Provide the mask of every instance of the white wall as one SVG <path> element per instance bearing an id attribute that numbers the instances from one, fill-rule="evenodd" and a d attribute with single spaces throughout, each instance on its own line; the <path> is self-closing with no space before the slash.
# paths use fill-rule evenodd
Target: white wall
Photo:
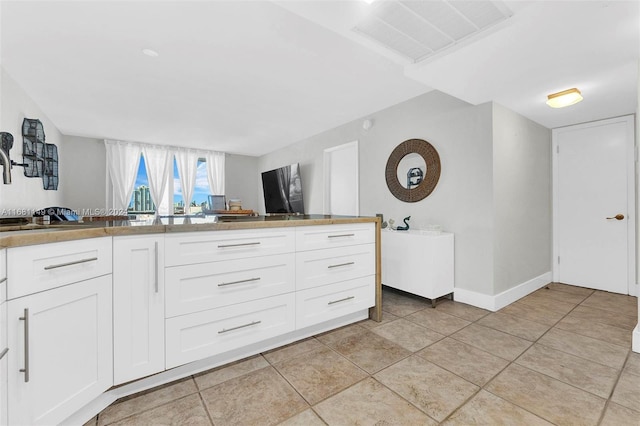
<path id="1" fill-rule="evenodd" d="M 24 118 L 39 119 L 43 124 L 45 135 L 45 142 L 54 144 L 58 147 L 59 165 L 60 174 L 68 167 L 74 167 L 73 163 L 69 161 L 61 134 L 58 130 L 28 95 L 2 67 L 0 67 L 0 131 L 12 133 L 14 140 L 14 145 L 10 152 L 11 159 L 19 163 L 22 163 L 22 123 Z M 49 206 L 60 206 L 63 202 L 63 195 L 67 181 L 60 175 L 58 190 L 43 190 L 43 178 L 25 178 L 22 167 L 13 167 L 12 172 L 12 184 L 4 185 L 0 183 L 0 216 L 30 216 L 34 210 Z"/>
<path id="2" fill-rule="evenodd" d="M 63 136 L 63 142 L 65 149 L 67 166 L 61 170 L 61 178 L 65 183 L 63 195 L 63 206 L 78 210 L 82 216 L 108 215 L 106 208 L 106 187 L 105 183 L 106 169 L 106 153 L 104 140 L 72 136 Z"/>
<path id="3" fill-rule="evenodd" d="M 374 125 L 368 132 L 362 129 L 362 120 L 357 120 L 302 141 L 286 148 L 261 157 L 258 164 L 260 172 L 296 162 L 300 162 L 306 211 L 312 213 L 322 213 L 323 191 L 323 149 L 359 140 L 360 170 L 360 214 L 368 217 L 382 212 L 386 219 L 393 218 L 399 223 L 403 217 L 411 215 L 411 225 L 416 228 L 429 224 L 439 224 L 456 234 L 456 286 L 485 294 L 493 294 L 492 145 L 491 104 L 474 106 L 442 93 L 434 91 L 369 116 Z M 385 167 L 389 154 L 400 143 L 413 137 L 428 140 L 439 151 L 443 172 L 437 187 L 429 197 L 416 203 L 407 203 L 397 200 L 388 190 L 385 180 Z M 265 211 L 262 202 L 260 208 Z"/>
<path id="4" fill-rule="evenodd" d="M 552 224 L 551 143 L 551 131 L 544 127 L 499 105 L 494 104 L 493 111 L 493 199 L 494 241 L 493 245 L 494 259 L 494 295 L 514 286 L 551 271 Z"/>

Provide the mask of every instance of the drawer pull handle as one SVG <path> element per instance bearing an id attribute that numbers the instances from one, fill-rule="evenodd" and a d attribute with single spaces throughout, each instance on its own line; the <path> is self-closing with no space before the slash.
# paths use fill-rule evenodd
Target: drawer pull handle
<path id="1" fill-rule="evenodd" d="M 0 279 L 0 284 L 5 282 L 7 280 L 6 276 L 5 278 Z"/>
<path id="2" fill-rule="evenodd" d="M 228 332 L 244 328 L 259 324 L 262 322 L 260 321 L 253 321 L 253 322 L 238 326 L 227 329 L 223 329 L 219 331 L 218 330 L 218 334 L 222 334 Z"/>
<path id="3" fill-rule="evenodd" d="M 352 233 L 348 234 L 344 234 L 334 235 L 329 235 L 328 238 L 337 238 L 352 237 L 356 235 Z"/>
<path id="4" fill-rule="evenodd" d="M 24 379 L 25 383 L 29 382 L 30 375 L 29 370 L 29 309 L 25 307 L 24 312 L 24 316 L 20 317 L 19 316 L 19 320 L 24 321 L 24 368 L 18 370 L 24 373 Z"/>
<path id="5" fill-rule="evenodd" d="M 44 270 L 49 270 L 79 264 L 90 262 L 99 260 L 98 259 L 98 257 L 91 257 L 93 258 L 88 258 L 64 263 L 51 265 L 47 266 L 44 267 Z"/>
<path id="6" fill-rule="evenodd" d="M 155 293 L 159 293 L 159 249 L 158 251 L 159 246 L 157 240 L 154 244 L 154 270 L 155 280 L 154 285 Z"/>
<path id="7" fill-rule="evenodd" d="M 251 242 L 249 243 L 242 243 L 234 244 L 218 245 L 218 248 L 225 248 L 234 247 L 249 246 L 262 244 L 259 242 Z"/>
<path id="8" fill-rule="evenodd" d="M 254 277 L 256 278 L 252 278 L 241 280 L 230 282 L 219 283 L 218 286 L 218 287 L 222 287 L 230 285 L 245 283 L 250 282 L 258 281 L 262 278 L 258 277 Z"/>
<path id="9" fill-rule="evenodd" d="M 328 266 L 329 269 L 341 267 L 352 265 L 356 264 L 354 263 L 356 262 L 348 262 L 346 263 L 331 265 Z"/>
<path id="10" fill-rule="evenodd" d="M 0 360 L 8 353 L 9 349 L 8 347 L 6 348 L 1 352 L 0 353 Z"/>
<path id="11" fill-rule="evenodd" d="M 350 300 L 355 298 L 355 296 L 350 296 L 345 298 L 333 301 L 328 302 L 328 305 L 330 305 L 338 303 L 345 301 Z"/>

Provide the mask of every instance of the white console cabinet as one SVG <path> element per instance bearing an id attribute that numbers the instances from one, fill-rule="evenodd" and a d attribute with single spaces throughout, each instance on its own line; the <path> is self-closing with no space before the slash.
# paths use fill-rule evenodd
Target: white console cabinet
<path id="1" fill-rule="evenodd" d="M 454 234 L 444 232 L 434 235 L 418 230 L 401 231 L 383 230 L 381 234 L 382 242 L 382 283 L 387 286 L 431 299 L 433 305 L 437 298 L 453 293 L 454 289 Z"/>

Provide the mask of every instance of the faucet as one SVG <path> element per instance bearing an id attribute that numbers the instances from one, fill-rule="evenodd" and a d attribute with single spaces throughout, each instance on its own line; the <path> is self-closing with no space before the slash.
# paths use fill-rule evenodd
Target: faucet
<path id="1" fill-rule="evenodd" d="M 3 167 L 3 180 L 4 184 L 11 184 L 11 162 L 8 155 L 7 154 L 4 150 L 5 149 L 0 148 L 0 162 L 2 163 Z"/>

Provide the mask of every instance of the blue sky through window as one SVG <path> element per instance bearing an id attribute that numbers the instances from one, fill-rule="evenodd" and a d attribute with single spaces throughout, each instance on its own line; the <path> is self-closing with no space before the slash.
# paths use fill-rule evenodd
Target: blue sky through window
<path id="1" fill-rule="evenodd" d="M 207 202 L 209 193 L 210 194 L 205 161 L 199 161 L 198 163 L 196 179 L 196 184 L 192 201 L 195 201 L 197 206 L 203 202 Z M 178 172 L 177 163 L 174 158 L 173 165 L 174 193 L 173 200 L 173 204 L 180 202 L 183 198 L 179 176 Z M 141 186 L 149 186 L 148 180 L 146 172 L 144 156 L 141 156 L 140 163 L 134 188 L 137 188 Z"/>

